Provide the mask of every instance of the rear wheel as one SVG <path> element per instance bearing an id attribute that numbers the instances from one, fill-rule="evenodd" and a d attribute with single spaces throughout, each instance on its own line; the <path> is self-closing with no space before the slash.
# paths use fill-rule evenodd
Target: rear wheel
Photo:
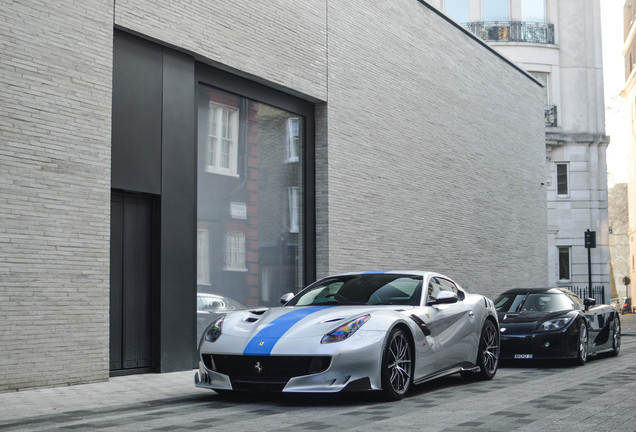
<path id="1" fill-rule="evenodd" d="M 577 356 L 575 360 L 576 364 L 581 366 L 585 364 L 587 360 L 588 352 L 588 335 L 587 328 L 585 322 L 582 322 L 579 330 L 578 341 Z"/>
<path id="2" fill-rule="evenodd" d="M 613 349 L 612 354 L 613 356 L 617 356 L 619 354 L 621 345 L 621 330 L 620 321 L 617 315 L 614 320 L 613 341 L 612 347 Z"/>
<path id="3" fill-rule="evenodd" d="M 382 358 L 382 369 L 381 373 L 382 389 L 385 397 L 390 400 L 398 400 L 403 398 L 410 388 L 412 383 L 413 360 L 413 349 L 409 339 L 403 330 L 396 328 L 391 331 Z"/>

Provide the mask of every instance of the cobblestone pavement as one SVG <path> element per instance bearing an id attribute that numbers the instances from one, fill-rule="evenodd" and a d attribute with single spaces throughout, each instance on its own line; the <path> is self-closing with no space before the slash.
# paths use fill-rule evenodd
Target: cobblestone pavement
<path id="1" fill-rule="evenodd" d="M 451 431 L 579 431 L 584 430 L 607 431 L 636 431 L 636 315 L 623 315 L 622 319 L 623 329 L 622 350 L 618 357 L 592 358 L 583 368 L 556 363 L 544 364 L 502 365 L 493 381 L 472 383 L 457 376 L 451 376 L 420 385 L 401 402 L 385 403 L 370 395 L 317 396 L 313 395 L 255 395 L 239 397 L 222 397 L 211 391 L 194 388 L 192 371 L 164 374 L 151 374 L 112 378 L 109 382 L 0 394 L 0 431 L 194 431 L 198 430 L 241 431 L 385 430 Z"/>

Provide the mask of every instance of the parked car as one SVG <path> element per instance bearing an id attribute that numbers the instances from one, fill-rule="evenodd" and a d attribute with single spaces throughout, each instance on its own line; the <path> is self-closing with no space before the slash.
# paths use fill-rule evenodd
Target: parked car
<path id="1" fill-rule="evenodd" d="M 197 295 L 197 341 L 200 341 L 203 332 L 211 322 L 222 314 L 231 311 L 239 310 L 247 308 L 243 304 L 227 297 L 215 294 L 199 292 Z"/>
<path id="2" fill-rule="evenodd" d="M 401 399 L 412 386 L 444 375 L 461 372 L 463 376 L 492 380 L 498 368 L 499 334 L 495 309 L 492 301 L 480 295 L 470 294 L 449 278 L 433 272 L 369 272 L 335 275 L 319 280 L 295 295 L 290 293 L 282 297 L 283 307 L 264 308 L 226 313 L 212 322 L 205 331 L 200 347 L 200 367 L 195 376 L 195 385 L 220 392 L 241 390 L 315 393 L 378 390 L 389 400 Z"/>
<path id="3" fill-rule="evenodd" d="M 622 305 L 621 313 L 623 314 L 632 312 L 632 309 L 631 298 L 629 297 L 626 298 L 625 297 Z"/>
<path id="4" fill-rule="evenodd" d="M 621 332 L 619 313 L 615 308 L 608 305 L 596 305 L 594 299 L 582 300 L 569 290 L 560 288 L 549 289 L 513 289 L 505 292 L 495 300 L 495 306 L 498 313 L 501 335 L 501 359 L 572 359 L 581 366 L 587 361 L 588 356 L 606 352 L 616 355 L 620 354 Z"/>

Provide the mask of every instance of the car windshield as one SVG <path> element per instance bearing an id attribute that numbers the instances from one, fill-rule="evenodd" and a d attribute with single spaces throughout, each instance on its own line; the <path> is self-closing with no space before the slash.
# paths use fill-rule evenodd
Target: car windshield
<path id="1" fill-rule="evenodd" d="M 422 291 L 422 276 L 390 274 L 360 274 L 334 277 L 319 281 L 303 290 L 286 304 L 299 306 L 339 304 L 358 305 L 419 305 Z"/>
<path id="2" fill-rule="evenodd" d="M 495 307 L 498 312 L 514 313 L 535 312 L 553 312 L 565 310 L 573 310 L 575 306 L 574 302 L 566 295 L 562 293 L 551 293 L 544 292 L 540 293 L 503 294 L 495 300 Z"/>

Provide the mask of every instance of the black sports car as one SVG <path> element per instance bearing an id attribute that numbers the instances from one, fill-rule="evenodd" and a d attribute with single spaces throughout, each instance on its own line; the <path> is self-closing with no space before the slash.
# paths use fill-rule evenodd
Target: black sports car
<path id="1" fill-rule="evenodd" d="M 576 364 L 583 365 L 586 361 L 588 356 L 607 352 L 617 356 L 620 350 L 621 332 L 619 315 L 614 307 L 606 305 L 597 305 L 594 299 L 582 300 L 571 291 L 560 288 L 548 288 L 544 289 L 513 289 L 505 292 L 496 299 L 495 304 L 498 315 L 501 335 L 500 359 L 574 359 Z"/>

